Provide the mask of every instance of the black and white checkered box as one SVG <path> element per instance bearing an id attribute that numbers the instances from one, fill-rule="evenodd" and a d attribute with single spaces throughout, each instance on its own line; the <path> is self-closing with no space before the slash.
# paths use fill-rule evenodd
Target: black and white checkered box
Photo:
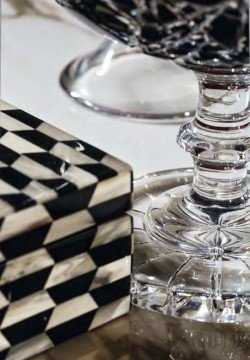
<path id="1" fill-rule="evenodd" d="M 38 250 L 8 261 L 1 269 L 0 296 L 0 359 L 25 359 L 30 356 L 50 348 L 72 337 L 92 329 L 128 312 L 129 308 L 129 295 L 131 260 L 131 239 L 132 225 L 131 218 L 127 215 L 118 218 L 50 245 L 43 247 Z"/>
<path id="2" fill-rule="evenodd" d="M 22 111 L 2 102 L 1 107 L 0 174 L 0 225 L 1 259 L 8 259 L 16 256 L 15 250 L 26 252 L 34 249 L 29 247 L 36 246 L 28 241 L 20 243 L 20 239 L 15 237 L 32 229 L 43 227 L 47 235 L 43 241 L 47 244 L 74 233 L 121 215 L 129 209 L 131 203 L 132 181 L 132 174 L 130 166 L 98 149 Z M 12 240 L 8 247 L 8 239 Z M 18 249 L 14 248 L 18 243 Z"/>
<path id="3" fill-rule="evenodd" d="M 129 303 L 129 279 L 131 264 L 131 248 L 132 226 L 130 216 L 123 214 L 130 208 L 132 188 L 131 184 L 132 172 L 128 165 L 111 156 L 32 116 L 5 103 L 1 103 L 0 178 L 0 359 L 21 360 L 47 349 L 71 337 L 96 327 L 128 311 Z"/>

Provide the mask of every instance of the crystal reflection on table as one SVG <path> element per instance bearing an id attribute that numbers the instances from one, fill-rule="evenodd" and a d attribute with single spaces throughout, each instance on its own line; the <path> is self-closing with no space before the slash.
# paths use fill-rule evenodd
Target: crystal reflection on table
<path id="1" fill-rule="evenodd" d="M 182 319 L 177 319 L 165 316 L 158 313 L 143 310 L 137 306 L 132 306 L 131 313 L 131 333 L 130 337 L 131 347 L 131 360 L 195 360 L 248 360 L 250 357 L 250 329 L 239 324 L 225 324 L 205 323 Z"/>

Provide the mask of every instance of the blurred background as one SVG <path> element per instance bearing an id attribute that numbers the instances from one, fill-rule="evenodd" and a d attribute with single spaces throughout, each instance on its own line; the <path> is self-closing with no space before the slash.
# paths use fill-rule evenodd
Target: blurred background
<path id="1" fill-rule="evenodd" d="M 176 136 L 180 124 L 155 124 L 136 122 L 94 112 L 80 106 L 67 96 L 59 86 L 59 77 L 62 70 L 72 59 L 80 55 L 88 54 L 99 46 L 103 40 L 103 35 L 98 34 L 76 19 L 52 0 L 2 0 L 2 39 L 1 58 L 2 62 L 1 91 L 1 97 L 5 100 L 60 128 L 73 134 L 94 145 L 130 163 L 134 170 L 136 176 L 153 171 L 191 166 L 191 158 L 176 145 Z"/>

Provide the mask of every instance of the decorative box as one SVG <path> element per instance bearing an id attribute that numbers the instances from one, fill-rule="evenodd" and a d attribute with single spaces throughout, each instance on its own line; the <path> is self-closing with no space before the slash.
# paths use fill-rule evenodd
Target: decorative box
<path id="1" fill-rule="evenodd" d="M 125 213 L 130 207 L 132 190 L 132 172 L 128 165 L 98 149 L 12 106 L 2 102 L 1 107 L 0 174 L 0 359 L 17 360 L 25 359 L 70 338 L 101 325 L 127 312 L 129 308 L 129 294 L 131 255 L 132 221 Z"/>

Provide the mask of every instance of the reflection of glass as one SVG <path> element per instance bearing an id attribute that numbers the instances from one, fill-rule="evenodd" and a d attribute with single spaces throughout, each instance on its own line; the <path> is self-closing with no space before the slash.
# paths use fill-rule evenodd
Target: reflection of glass
<path id="1" fill-rule="evenodd" d="M 213 263 L 208 290 L 212 304 L 208 311 L 212 310 L 212 318 L 221 321 L 237 321 L 238 316 L 234 317 L 233 313 L 249 315 L 249 290 L 243 279 L 248 279 L 250 248 L 250 202 L 247 184 L 247 164 L 250 158 L 249 115 L 249 93 L 250 75 L 249 52 L 249 16 L 248 1 L 240 0 L 225 1 L 211 0 L 174 1 L 168 0 L 131 0 L 126 3 L 118 0 L 92 2 L 67 0 L 62 2 L 86 17 L 111 35 L 132 46 L 140 47 L 145 53 L 162 58 L 173 59 L 195 72 L 199 83 L 199 102 L 195 118 L 189 123 L 181 127 L 178 137 L 178 144 L 193 156 L 194 170 L 192 183 L 188 184 L 186 171 L 168 175 L 174 185 L 163 191 L 164 186 L 169 185 L 167 180 L 161 185 L 161 177 L 158 178 L 162 190 L 156 198 L 151 199 L 143 219 L 143 228 L 150 239 L 165 246 L 166 251 L 181 252 L 182 256 L 195 258 L 200 262 L 201 268 L 195 270 L 201 280 L 199 285 L 193 283 L 190 290 L 187 285 L 192 279 L 190 272 L 184 286 L 186 296 L 178 300 L 178 305 L 186 304 L 189 289 L 193 298 L 194 287 L 198 286 L 199 296 L 204 296 L 205 279 L 203 272 L 207 271 L 208 261 Z M 243 272 L 242 280 L 235 289 L 235 275 Z M 194 308 L 195 315 L 200 308 L 193 299 L 188 305 Z M 178 292 L 171 288 L 171 293 L 176 301 L 179 290 L 178 286 Z M 170 284 L 166 273 L 162 283 Z M 145 290 L 146 302 L 150 300 L 149 293 Z M 142 277 L 150 284 L 150 275 Z M 159 309 L 158 304 L 150 304 L 151 308 Z M 179 268 L 179 264 L 176 269 L 179 275 Z M 202 315 L 202 320 L 208 320 Z"/>
<path id="2" fill-rule="evenodd" d="M 129 118 L 136 118 L 158 122 L 181 121 L 194 115 L 194 110 L 196 106 L 198 93 L 198 88 L 193 74 L 171 61 L 167 61 L 146 55 L 137 48 L 132 49 L 110 40 L 106 38 L 97 50 L 85 56 L 80 57 L 73 61 L 63 70 L 60 80 L 62 86 L 67 93 L 73 98 L 82 104 L 92 109 L 110 114 L 119 115 Z M 181 80 L 183 83 L 181 90 L 178 85 Z M 181 105 L 177 98 L 181 96 L 182 100 Z"/>
<path id="3" fill-rule="evenodd" d="M 194 360 L 198 359 L 207 360 L 248 360 L 250 352 L 250 329 L 239 324 L 226 324 L 204 323 L 182 319 L 176 319 L 153 312 L 143 310 L 138 307 L 132 306 L 131 313 L 131 351 L 130 360 L 150 360 L 154 359 L 161 360 L 171 359 L 178 360 Z"/>

